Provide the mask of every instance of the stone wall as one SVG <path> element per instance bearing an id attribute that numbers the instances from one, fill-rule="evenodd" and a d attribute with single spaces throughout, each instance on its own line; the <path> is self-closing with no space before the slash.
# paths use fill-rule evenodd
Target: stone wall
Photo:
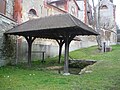
<path id="1" fill-rule="evenodd" d="M 2 54 L 1 56 L 2 52 L 2 47 L 4 35 L 4 32 L 9 29 L 13 27 L 14 24 L 15 26 L 15 22 L 9 18 L 1 14 L 0 15 L 0 66 L 2 66 L 7 63 L 3 58 Z"/>
<path id="2" fill-rule="evenodd" d="M 48 39 L 50 40 L 46 39 L 38 39 L 40 38 L 36 39 L 33 43 L 32 47 L 32 51 L 41 51 L 39 52 L 45 51 L 45 58 L 54 57 L 58 55 L 59 48 L 58 43 L 54 40 Z M 70 51 L 76 50 L 78 49 L 87 47 L 95 45 L 97 45 L 96 41 L 95 36 L 80 36 L 81 41 L 75 41 L 73 40 L 70 44 L 69 52 Z M 28 46 L 27 48 L 27 43 L 25 39 L 22 39 L 22 41 L 23 42 L 19 41 L 18 46 L 18 61 L 16 62 L 27 62 L 27 58 L 28 52 L 27 54 L 28 48 L 27 50 Z M 42 53 L 32 53 L 32 60 L 42 60 Z M 65 49 L 63 44 L 62 53 L 63 55 L 64 53 L 64 51 Z"/>
<path id="3" fill-rule="evenodd" d="M 14 0 L 6 0 L 6 16 L 10 18 L 13 18 L 13 12 Z"/>

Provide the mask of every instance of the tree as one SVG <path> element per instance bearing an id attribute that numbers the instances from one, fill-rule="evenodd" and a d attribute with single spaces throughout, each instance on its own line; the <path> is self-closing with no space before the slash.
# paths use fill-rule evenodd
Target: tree
<path id="1" fill-rule="evenodd" d="M 93 26 L 95 30 L 96 28 L 96 31 L 100 34 L 100 8 L 98 8 L 98 18 L 96 15 L 96 9 L 94 4 L 94 0 L 92 0 L 93 8 L 94 14 L 93 18 L 94 16 L 94 22 Z M 101 44 L 101 36 L 102 35 L 98 35 L 96 38 L 98 44 L 98 48 L 101 49 L 102 45 Z M 99 4 L 100 7 L 100 1 L 98 0 Z M 99 20 L 96 19 L 97 17 L 98 19 Z"/>

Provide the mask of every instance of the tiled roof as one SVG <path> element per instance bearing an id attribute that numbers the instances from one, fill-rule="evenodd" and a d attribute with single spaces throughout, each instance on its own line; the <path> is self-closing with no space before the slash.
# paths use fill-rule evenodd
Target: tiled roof
<path id="1" fill-rule="evenodd" d="M 66 13 L 65 14 L 61 14 L 57 15 L 49 16 L 37 19 L 30 20 L 15 27 L 10 30 L 4 33 L 6 34 L 19 35 L 24 36 L 28 36 L 47 38 L 52 38 L 55 34 L 56 38 L 61 36 L 65 34 L 66 33 L 77 35 L 98 35 L 98 33 L 96 31 L 89 27 L 81 21 L 75 17 L 70 14 Z"/>

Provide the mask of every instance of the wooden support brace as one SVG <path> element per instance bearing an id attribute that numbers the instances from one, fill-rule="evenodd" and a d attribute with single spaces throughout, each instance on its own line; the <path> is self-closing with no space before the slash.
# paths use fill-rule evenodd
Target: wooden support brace
<path id="1" fill-rule="evenodd" d="M 31 66 L 31 55 L 32 45 L 33 41 L 37 38 L 35 37 L 32 38 L 31 36 L 26 37 L 25 35 L 25 39 L 27 40 L 28 44 L 28 65 Z"/>
<path id="2" fill-rule="evenodd" d="M 59 47 L 59 58 L 58 62 L 60 65 L 61 61 L 61 57 L 62 47 L 64 43 L 64 40 L 61 39 L 59 40 L 56 39 L 57 43 L 58 41 Z"/>

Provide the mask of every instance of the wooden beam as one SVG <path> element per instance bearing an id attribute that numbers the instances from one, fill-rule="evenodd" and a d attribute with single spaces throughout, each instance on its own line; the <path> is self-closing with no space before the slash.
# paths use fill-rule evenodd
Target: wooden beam
<path id="1" fill-rule="evenodd" d="M 69 45 L 70 43 L 74 38 L 76 35 L 72 35 L 70 36 L 69 37 Z"/>
<path id="2" fill-rule="evenodd" d="M 59 49 L 59 58 L 58 62 L 60 65 L 61 61 L 61 57 L 62 47 L 64 43 L 64 40 L 60 39 L 61 40 L 56 39 L 57 43 L 58 41 Z"/>
<path id="3" fill-rule="evenodd" d="M 32 38 L 31 36 L 26 37 L 25 35 L 25 38 L 28 43 L 28 64 L 31 68 L 31 55 L 32 45 L 33 41 L 37 38 L 35 37 Z"/>

